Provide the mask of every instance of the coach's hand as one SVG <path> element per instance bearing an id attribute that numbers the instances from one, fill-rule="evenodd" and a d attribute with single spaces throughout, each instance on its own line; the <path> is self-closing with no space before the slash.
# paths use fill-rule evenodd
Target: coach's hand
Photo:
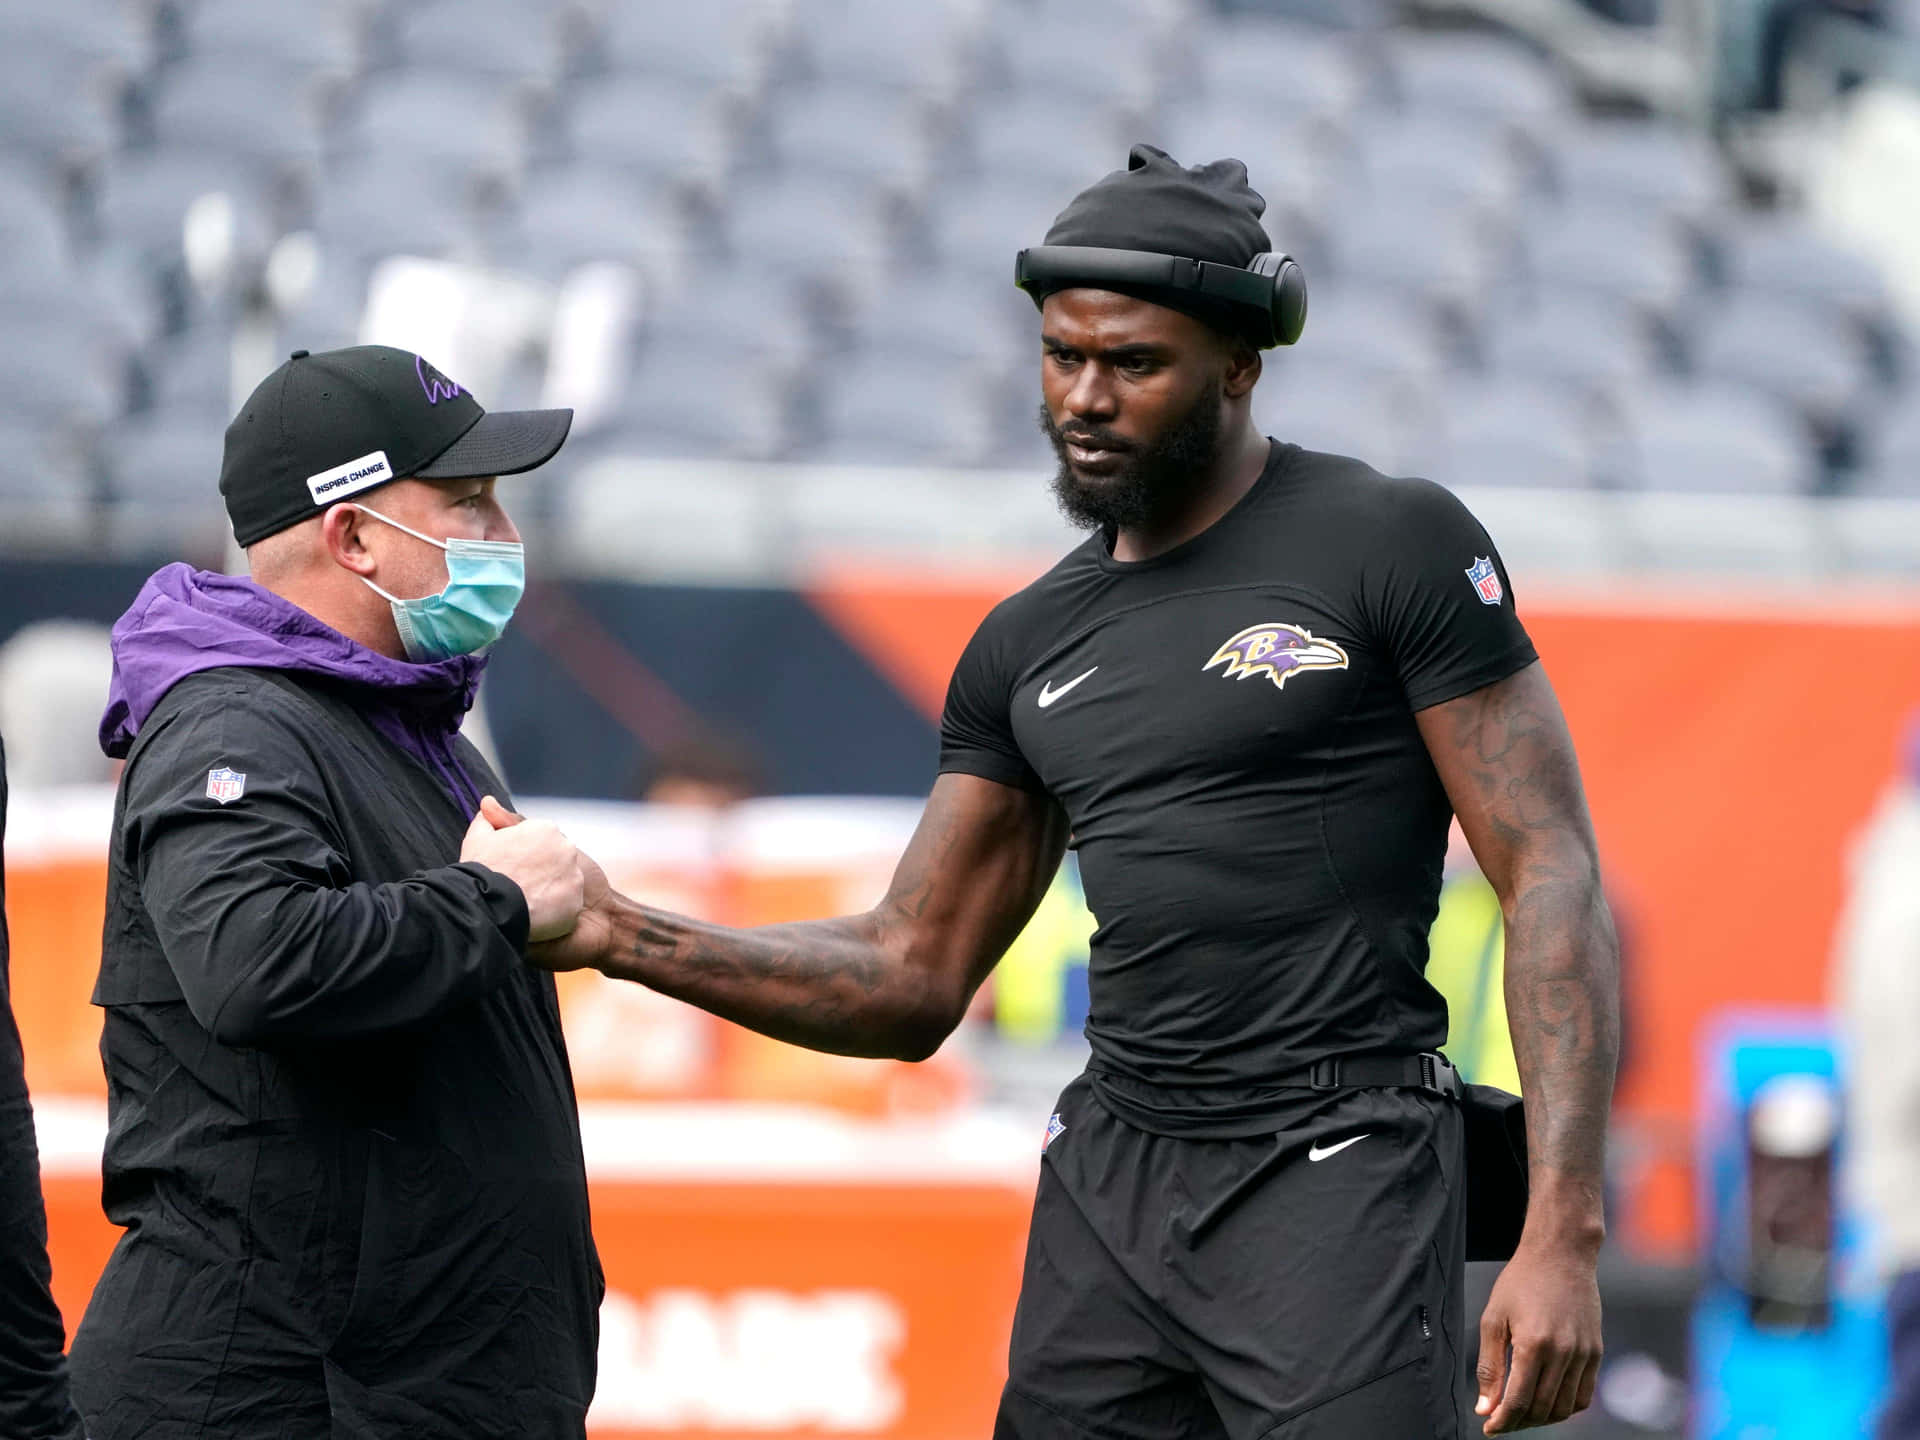
<path id="1" fill-rule="evenodd" d="M 575 930 L 585 901 L 582 856 L 558 828 L 546 821 L 523 821 L 488 795 L 465 835 L 459 859 L 480 863 L 516 882 L 525 897 L 530 917 L 529 942 L 551 941 Z M 512 816 L 502 825 L 493 816 Z"/>
<path id="2" fill-rule="evenodd" d="M 581 905 L 573 928 L 560 937 L 530 944 L 526 957 L 533 963 L 550 971 L 567 971 L 593 967 L 605 953 L 612 939 L 612 921 L 605 907 L 611 891 L 603 870 L 589 855 L 575 850 L 581 881 Z M 509 810 L 491 795 L 483 798 L 477 820 L 501 831 L 526 824 L 525 817 Z"/>
<path id="3" fill-rule="evenodd" d="M 1484 1434 L 1497 1435 L 1562 1421 L 1587 1407 L 1593 1399 L 1602 1351 L 1600 1301 L 1593 1258 L 1582 1251 L 1524 1239 L 1495 1285 L 1481 1321 L 1476 1415 L 1487 1416 Z"/>

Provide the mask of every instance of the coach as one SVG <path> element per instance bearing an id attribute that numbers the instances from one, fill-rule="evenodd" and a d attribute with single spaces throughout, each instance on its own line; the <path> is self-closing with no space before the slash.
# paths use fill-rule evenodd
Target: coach
<path id="1" fill-rule="evenodd" d="M 473 820 L 483 795 L 506 792 L 458 727 L 522 585 L 521 545 L 492 478 L 543 464 L 565 439 L 570 411 L 487 414 L 458 386 L 411 353 L 365 347 L 293 358 L 256 389 L 228 430 L 220 485 L 251 579 L 164 567 L 117 624 L 103 747 L 126 760 L 114 822 L 98 1003 L 110 1109 L 103 1192 L 106 1214 L 124 1229 L 73 1343 L 73 1392 L 96 1440 L 185 1440 L 189 1437 L 578 1437 L 593 1389 L 600 1273 L 592 1239 L 578 1121 L 551 978 L 524 963 L 527 944 L 567 933 L 581 909 L 580 857 L 551 825 L 517 839 Z"/>
<path id="2" fill-rule="evenodd" d="M 1617 1034 L 1615 944 L 1568 730 L 1486 532 L 1447 490 L 1262 436 L 1250 415 L 1264 347 L 1294 341 L 1304 320 L 1303 280 L 1262 229 L 1263 202 L 1237 160 L 1184 169 L 1159 149 L 1136 146 L 1129 164 L 1076 197 L 1016 273 L 1041 308 L 1041 418 L 1060 459 L 1054 489 L 1066 513 L 1093 533 L 1051 571 L 991 612 L 957 664 L 942 725 L 940 774 L 886 899 L 863 916 L 727 931 L 620 900 L 589 870 L 589 909 L 543 964 L 592 964 L 794 1042 L 859 1054 L 923 1056 L 937 1047 L 1042 896 L 1071 836 L 1093 914 L 1089 1072 L 1066 1089 L 1049 1124 L 1000 1418 L 999 1440 L 1453 1440 L 1467 1425 L 1451 1394 L 1462 1334 L 1463 1167 L 1488 1099 L 1462 1089 L 1443 1056 L 1447 1007 L 1423 975 L 1451 813 L 1457 815 L 1508 919 L 1505 995 L 1527 1104 L 1531 1197 L 1502 1207 L 1518 1243 L 1482 1318 L 1479 1412 L 1490 1435 L 1560 1420 L 1591 1402 L 1599 1363 L 1602 1156 Z M 1482 1200 L 1523 1189 L 1510 1145 L 1503 1165 L 1472 1172 Z"/>

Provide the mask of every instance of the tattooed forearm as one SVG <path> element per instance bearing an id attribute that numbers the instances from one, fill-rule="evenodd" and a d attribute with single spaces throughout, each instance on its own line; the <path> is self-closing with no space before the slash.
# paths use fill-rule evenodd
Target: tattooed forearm
<path id="1" fill-rule="evenodd" d="M 1515 1054 L 1527 1102 L 1533 1204 L 1528 1221 L 1597 1240 L 1600 1230 L 1605 1138 L 1618 1048 L 1618 954 L 1612 921 L 1602 893 L 1595 841 L 1564 716 L 1541 667 L 1536 664 L 1501 682 L 1420 714 L 1428 746 L 1481 866 L 1501 897 L 1507 925 L 1505 994 Z"/>
<path id="2" fill-rule="evenodd" d="M 932 1052 L 957 1018 L 966 997 L 946 990 L 913 967 L 895 963 L 885 950 L 877 914 L 732 931 L 634 905 L 617 932 L 622 942 L 604 968 L 611 975 L 637 981 L 784 1041 L 836 1053 L 918 1059 Z"/>
<path id="3" fill-rule="evenodd" d="M 1065 824 L 1049 800 L 971 777 L 942 776 L 884 901 L 863 915 L 734 931 L 614 898 L 609 903 L 612 939 L 599 968 L 610 975 L 636 981 L 784 1041 L 834 1053 L 919 1059 L 931 1054 L 959 1020 L 973 991 L 1031 915 L 1061 859 Z"/>

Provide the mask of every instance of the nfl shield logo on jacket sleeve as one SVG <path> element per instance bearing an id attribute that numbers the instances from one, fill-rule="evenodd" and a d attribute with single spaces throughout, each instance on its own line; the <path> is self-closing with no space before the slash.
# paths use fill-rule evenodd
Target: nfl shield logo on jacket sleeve
<path id="1" fill-rule="evenodd" d="M 1465 572 L 1475 589 L 1482 603 L 1492 606 L 1500 605 L 1504 594 L 1503 586 L 1490 557 L 1478 557 Z"/>
<path id="2" fill-rule="evenodd" d="M 238 799 L 243 795 L 247 776 L 227 768 L 219 768 L 208 771 L 205 795 L 224 806 Z"/>

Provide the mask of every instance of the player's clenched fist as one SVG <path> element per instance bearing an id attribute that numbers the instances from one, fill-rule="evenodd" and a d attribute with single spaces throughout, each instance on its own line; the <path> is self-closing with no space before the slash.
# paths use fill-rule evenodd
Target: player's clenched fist
<path id="1" fill-rule="evenodd" d="M 552 940 L 570 933 L 576 927 L 584 902 L 584 877 L 580 853 L 557 826 L 545 821 L 526 821 L 506 810 L 488 796 L 464 837 L 460 860 L 479 862 L 516 883 L 526 899 L 530 917 L 529 944 Z M 490 814 L 506 820 L 498 829 Z"/>

